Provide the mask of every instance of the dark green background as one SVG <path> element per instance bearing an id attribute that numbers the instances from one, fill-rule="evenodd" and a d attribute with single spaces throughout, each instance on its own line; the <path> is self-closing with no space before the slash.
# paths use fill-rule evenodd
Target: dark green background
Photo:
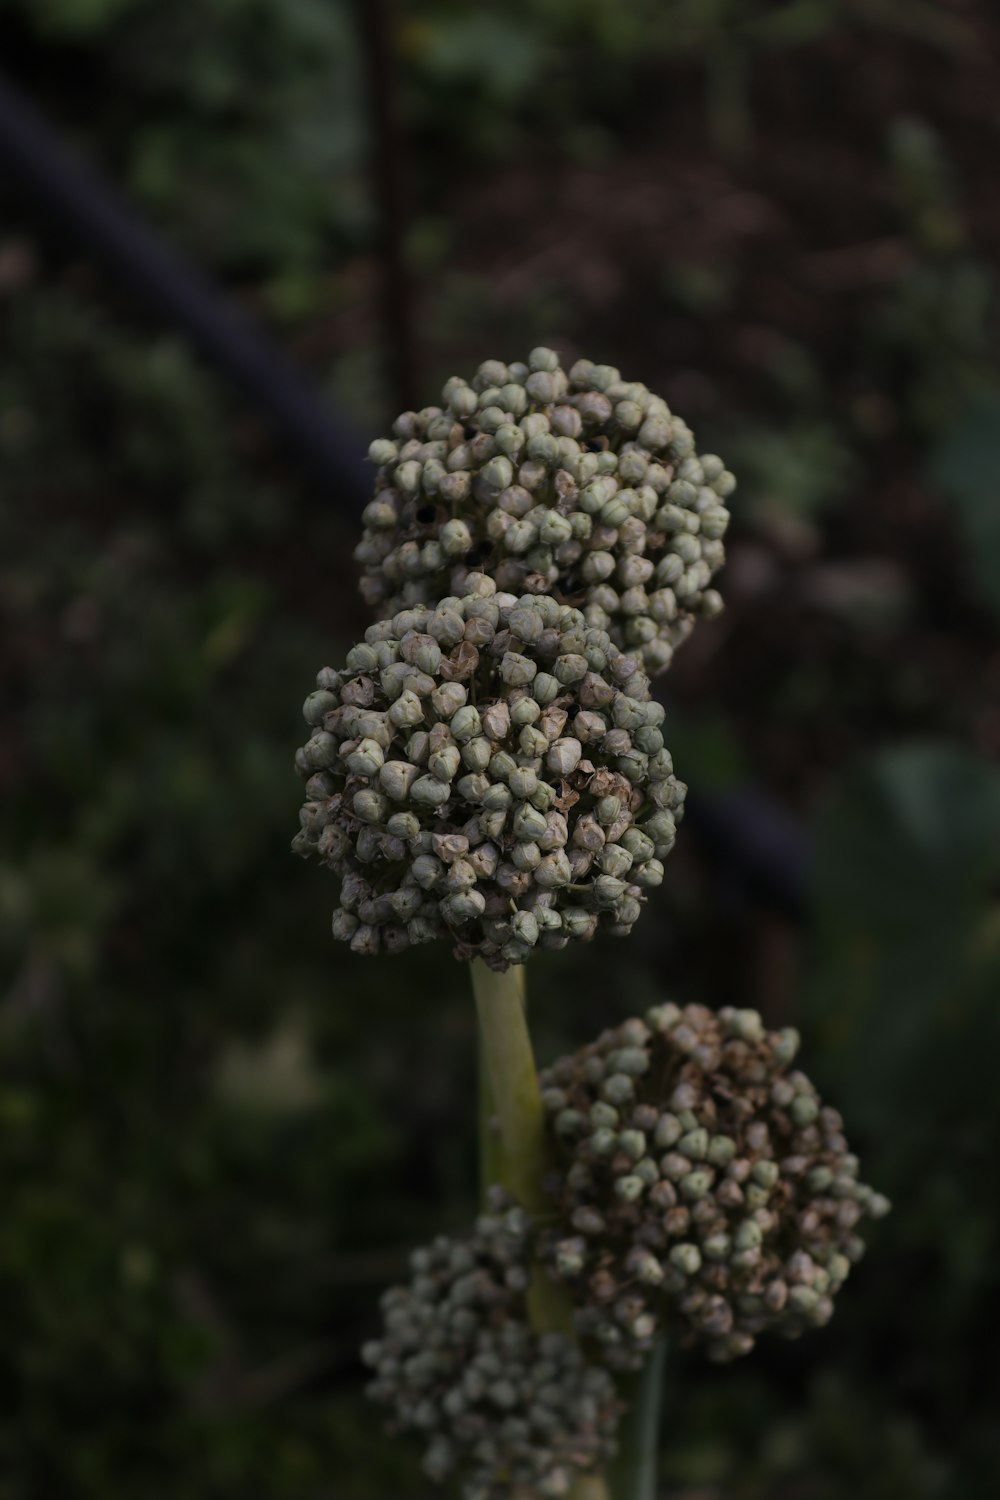
<path id="1" fill-rule="evenodd" d="M 540 959 L 529 976 L 543 1057 L 659 997 L 754 1005 L 806 1035 L 805 1065 L 844 1111 L 868 1179 L 896 1203 L 827 1331 L 718 1371 L 688 1358 L 671 1372 L 662 1490 L 674 1500 L 977 1500 L 998 1490 L 1000 1062 L 1000 427 L 997 23 L 988 4 L 912 0 L 512 0 L 503 7 L 441 1 L 397 7 L 410 221 L 405 250 L 416 281 L 421 402 L 451 373 L 543 343 L 617 364 L 664 393 L 740 474 L 722 620 L 701 626 L 664 684 L 676 767 L 700 793 L 766 796 L 807 833 L 813 853 L 809 921 L 799 924 L 689 827 L 633 939 Z M 330 878 L 289 855 L 299 792 L 290 764 L 312 675 L 364 628 L 348 561 L 355 531 L 337 495 L 311 492 L 258 417 L 4 179 L 0 184 L 0 792 L 0 1500 L 400 1500 L 426 1493 L 410 1447 L 383 1440 L 355 1352 L 414 1242 L 467 1221 L 473 1207 L 473 1035 L 466 976 L 442 947 L 401 959 L 358 961 L 329 939 Z M 390 415 L 376 310 L 377 261 L 352 8 L 329 0 L 0 0 L 4 61 L 85 154 L 267 325 L 368 435 Z"/>

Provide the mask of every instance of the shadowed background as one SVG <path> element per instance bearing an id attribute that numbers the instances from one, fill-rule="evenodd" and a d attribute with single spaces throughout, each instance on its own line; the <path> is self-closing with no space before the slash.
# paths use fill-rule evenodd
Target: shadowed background
<path id="1" fill-rule="evenodd" d="M 977 1500 L 997 1492 L 1000 1373 L 987 1331 L 1000 1314 L 1000 1089 L 1000 362 L 998 350 L 1000 23 L 976 0 L 519 0 L 396 6 L 386 59 L 353 5 L 322 0 L 0 0 L 0 61 L 66 143 L 218 288 L 303 375 L 292 394 L 330 399 L 342 461 L 319 466 L 244 370 L 220 374 L 156 295 L 139 295 L 0 143 L 0 1184 L 0 1499 L 400 1500 L 431 1495 L 410 1446 L 383 1440 L 356 1352 L 409 1248 L 474 1212 L 474 1032 L 467 976 L 442 947 L 364 961 L 329 938 L 332 876 L 293 859 L 301 699 L 367 623 L 353 584 L 357 455 L 405 401 L 431 403 L 447 375 L 542 344 L 615 364 L 664 396 L 738 475 L 721 619 L 701 624 L 662 683 L 675 766 L 692 787 L 692 813 L 633 937 L 541 957 L 529 969 L 533 1016 L 543 1059 L 659 998 L 752 1005 L 805 1034 L 804 1066 L 843 1111 L 867 1179 L 895 1200 L 826 1331 L 719 1370 L 685 1357 L 670 1375 L 661 1489 L 674 1500 Z M 264 345 L 264 386 L 280 368 Z"/>

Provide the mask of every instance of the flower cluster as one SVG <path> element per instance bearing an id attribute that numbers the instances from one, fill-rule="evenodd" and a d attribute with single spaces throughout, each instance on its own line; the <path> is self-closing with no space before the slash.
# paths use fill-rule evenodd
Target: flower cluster
<path id="1" fill-rule="evenodd" d="M 394 425 L 394 437 L 373 442 L 369 455 L 379 467 L 374 498 L 364 512 L 365 535 L 356 552 L 365 600 L 381 615 L 464 591 L 467 571 L 488 571 L 503 591 L 543 593 L 582 609 L 589 625 L 606 630 L 621 648 L 640 652 L 649 672 L 663 670 L 699 615 L 715 615 L 723 604 L 710 582 L 724 561 L 723 537 L 730 517 L 725 503 L 736 483 L 717 455 L 697 455 L 689 427 L 641 383 L 624 381 L 615 368 L 580 359 L 565 373 L 551 349 L 535 348 L 526 363 L 483 362 L 471 383 L 454 376 L 443 388 L 442 405 L 402 414 Z"/>
<path id="2" fill-rule="evenodd" d="M 554 1274 L 572 1286 L 579 1332 L 604 1347 L 603 1361 L 616 1368 L 638 1368 L 664 1321 L 688 1343 L 702 1343 L 710 1357 L 725 1360 L 749 1352 L 758 1334 L 769 1329 L 792 1337 L 826 1322 L 833 1312 L 833 1297 L 864 1248 L 856 1229 L 862 1216 L 880 1217 L 890 1205 L 858 1179 L 858 1159 L 849 1152 L 839 1113 L 822 1104 L 807 1076 L 792 1067 L 799 1041 L 793 1029 L 768 1033 L 755 1011 L 666 1004 L 605 1034 L 574 1056 L 563 1058 L 543 1076 L 544 1100 L 561 1165 L 549 1183 L 562 1227 L 548 1235 L 543 1253 Z"/>
<path id="3" fill-rule="evenodd" d="M 528 1223 L 517 1207 L 481 1216 L 471 1237 L 463 1241 L 441 1237 L 412 1255 L 410 1285 L 392 1288 L 383 1296 L 384 1330 L 381 1338 L 365 1346 L 362 1357 L 376 1372 L 369 1394 L 391 1408 L 399 1428 L 418 1431 L 426 1437 L 425 1471 L 437 1481 L 461 1471 L 465 1500 L 493 1500 L 494 1496 L 553 1497 L 565 1494 L 576 1474 L 593 1469 L 612 1452 L 619 1410 L 613 1383 L 607 1371 L 587 1364 L 577 1347 L 561 1333 L 534 1333 L 525 1322 L 524 1295 L 528 1282 Z"/>
<path id="4" fill-rule="evenodd" d="M 536 945 L 549 949 L 592 937 L 599 926 L 619 936 L 631 930 L 647 890 L 660 883 L 687 789 L 676 779 L 661 731 L 663 707 L 651 699 L 648 680 L 634 657 L 617 650 L 605 632 L 587 624 L 582 614 L 546 595 L 505 595 L 487 575 L 468 575 L 465 594 L 406 609 L 370 628 L 341 671 L 323 669 L 303 710 L 314 734 L 296 755 L 307 791 L 294 848 L 323 858 L 342 879 L 332 931 L 359 952 L 398 951 L 410 945 L 450 935 L 460 958 L 478 956 L 497 969 L 523 961 Z"/>

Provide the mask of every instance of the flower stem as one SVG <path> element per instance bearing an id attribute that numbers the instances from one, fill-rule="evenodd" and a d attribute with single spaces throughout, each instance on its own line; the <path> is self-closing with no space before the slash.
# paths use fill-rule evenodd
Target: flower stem
<path id="1" fill-rule="evenodd" d="M 488 1189 L 497 1183 L 514 1192 L 505 1174 L 502 1143 L 495 1124 L 496 1108 L 490 1076 L 484 1029 L 481 1024 L 478 1030 L 477 1054 L 478 1058 L 478 1128 L 480 1195 L 485 1207 Z M 522 1011 L 526 1002 L 525 966 L 516 966 L 508 972 L 517 982 Z"/>
<path id="2" fill-rule="evenodd" d="M 612 1500 L 656 1500 L 663 1379 L 669 1340 L 661 1337 L 640 1373 L 619 1381 L 619 1391 L 627 1407 L 618 1434 L 618 1455 L 609 1468 Z"/>
<path id="3" fill-rule="evenodd" d="M 543 1183 L 549 1160 L 544 1111 L 526 1015 L 523 968 L 513 967 L 500 974 L 476 959 L 470 967 L 479 1023 L 482 1081 L 480 1085 L 480 1159 L 483 1170 L 500 1174 L 494 1177 L 530 1215 L 542 1217 L 549 1211 Z M 572 1335 L 572 1307 L 567 1291 L 536 1267 L 527 1295 L 530 1322 L 539 1331 L 559 1331 Z M 499 1123 L 499 1153 L 493 1140 L 487 1109 L 494 1111 Z"/>
<path id="4" fill-rule="evenodd" d="M 543 1183 L 549 1159 L 544 1111 L 526 1015 L 524 971 L 519 965 L 499 974 L 477 959 L 470 966 L 479 1025 L 479 1107 L 480 1163 L 484 1189 L 499 1180 L 527 1212 L 541 1216 L 548 1212 Z M 529 1321 L 538 1332 L 558 1331 L 573 1337 L 572 1306 L 567 1292 L 536 1266 L 526 1298 Z M 567 1495 L 567 1500 L 610 1500 L 604 1477 L 599 1475 L 579 1475 Z M 493 1135 L 492 1117 L 495 1113 L 499 1123 L 499 1143 Z"/>
<path id="5" fill-rule="evenodd" d="M 543 1184 L 547 1155 L 543 1106 L 525 1013 L 523 971 L 516 966 L 500 974 L 476 959 L 472 964 L 472 980 L 479 1022 L 481 1062 L 485 1063 L 481 1094 L 481 1110 L 491 1102 L 498 1119 L 502 1152 L 502 1182 L 525 1211 L 535 1215 L 546 1212 Z"/>

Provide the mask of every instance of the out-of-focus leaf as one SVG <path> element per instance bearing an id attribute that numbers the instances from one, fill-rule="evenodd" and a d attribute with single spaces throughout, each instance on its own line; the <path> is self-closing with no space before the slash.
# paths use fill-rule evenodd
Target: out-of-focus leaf
<path id="1" fill-rule="evenodd" d="M 968 751 L 939 743 L 889 750 L 844 778 L 820 824 L 817 853 L 818 938 L 823 962 L 814 982 L 831 1033 L 891 1032 L 894 1045 L 909 1052 L 923 1043 L 928 1025 L 948 1025 L 954 1009 L 966 1003 L 971 960 L 984 950 L 1000 869 L 1000 769 Z"/>
<path id="2" fill-rule="evenodd" d="M 835 424 L 808 420 L 778 430 L 759 425 L 735 430 L 731 435 L 727 452 L 731 452 L 733 466 L 740 476 L 741 490 L 751 505 L 766 510 L 774 509 L 808 518 L 819 516 L 848 493 L 856 472 L 854 456 Z"/>
<path id="3" fill-rule="evenodd" d="M 1000 398 L 999 394 L 983 398 L 971 405 L 937 446 L 930 463 L 930 478 L 933 485 L 955 507 L 966 544 L 969 569 L 981 599 L 995 612 L 1000 613 Z"/>

